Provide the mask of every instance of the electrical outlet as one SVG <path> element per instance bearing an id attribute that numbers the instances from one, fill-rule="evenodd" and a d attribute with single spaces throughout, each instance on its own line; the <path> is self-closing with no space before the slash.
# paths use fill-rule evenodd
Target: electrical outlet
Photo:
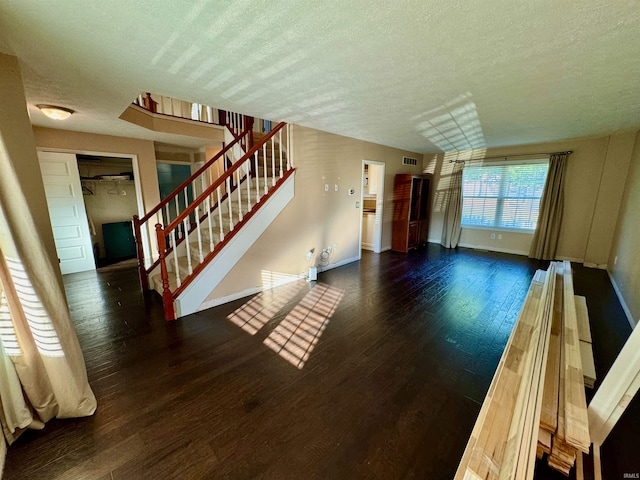
<path id="1" fill-rule="evenodd" d="M 355 207 L 358 208 L 360 208 L 360 202 L 358 201 L 355 202 Z"/>
<path id="2" fill-rule="evenodd" d="M 325 188 L 324 186 L 325 192 L 327 192 L 329 191 L 329 184 L 325 184 Z"/>
<path id="3" fill-rule="evenodd" d="M 338 184 L 335 184 L 334 187 L 335 192 L 338 192 Z"/>
<path id="4" fill-rule="evenodd" d="M 498 240 L 501 240 L 502 238 L 502 234 L 498 234 Z"/>

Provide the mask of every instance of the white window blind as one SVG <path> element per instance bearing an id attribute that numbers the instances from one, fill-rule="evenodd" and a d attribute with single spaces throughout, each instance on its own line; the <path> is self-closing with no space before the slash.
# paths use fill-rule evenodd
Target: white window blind
<path id="1" fill-rule="evenodd" d="M 548 160 L 541 160 L 517 165 L 507 164 L 475 166 L 471 165 L 465 167 L 463 171 L 463 197 L 462 226 L 511 229 L 516 230 L 534 230 L 538 219 L 540 202 L 548 170 Z"/>

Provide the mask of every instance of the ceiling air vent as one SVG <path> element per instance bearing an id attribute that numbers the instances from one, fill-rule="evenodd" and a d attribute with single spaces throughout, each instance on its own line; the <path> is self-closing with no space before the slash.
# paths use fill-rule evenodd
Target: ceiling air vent
<path id="1" fill-rule="evenodd" d="M 418 159 L 405 156 L 403 156 L 403 165 L 406 165 L 417 166 L 417 160 Z"/>

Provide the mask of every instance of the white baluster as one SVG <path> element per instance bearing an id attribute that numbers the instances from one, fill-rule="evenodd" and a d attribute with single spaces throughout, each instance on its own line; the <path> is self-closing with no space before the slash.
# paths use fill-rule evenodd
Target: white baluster
<path id="1" fill-rule="evenodd" d="M 222 211 L 221 199 L 220 186 L 218 186 L 217 189 L 217 204 L 218 204 L 217 208 L 219 216 L 219 225 L 220 237 L 219 241 L 222 241 L 224 238 L 223 226 Z"/>
<path id="2" fill-rule="evenodd" d="M 183 226 L 185 233 L 185 237 L 184 237 L 186 245 L 187 260 L 188 266 L 188 271 L 190 276 L 193 273 L 190 248 L 188 234 L 188 217 L 183 220 Z"/>
<path id="3" fill-rule="evenodd" d="M 199 210 L 199 206 L 195 207 L 196 224 L 197 238 L 198 242 L 199 258 L 199 263 L 202 263 L 204 260 L 202 246 L 202 241 L 201 230 Z M 189 245 L 187 242 L 187 246 Z"/>
<path id="4" fill-rule="evenodd" d="M 256 203 L 258 203 L 260 199 L 259 181 L 258 164 L 258 154 L 257 150 L 254 154 L 255 177 L 256 189 Z"/>
<path id="5" fill-rule="evenodd" d="M 251 195 L 251 175 L 250 177 L 251 162 L 250 158 L 248 158 L 245 163 L 247 170 L 245 174 L 246 180 L 245 180 L 247 187 L 247 212 L 251 211 L 251 201 L 250 197 Z"/>
<path id="6" fill-rule="evenodd" d="M 291 160 L 292 152 L 291 148 L 292 144 L 291 139 L 291 131 L 290 124 L 287 124 L 287 171 L 290 170 L 291 166 Z"/>
<path id="7" fill-rule="evenodd" d="M 179 208 L 178 196 L 175 196 L 173 200 L 175 204 L 175 210 L 176 218 L 178 217 L 180 213 Z"/>
<path id="8" fill-rule="evenodd" d="M 179 269 L 178 254 L 176 246 L 177 245 L 176 240 L 175 229 L 171 230 L 170 243 L 173 250 L 173 254 L 177 286 L 180 287 L 181 283 L 180 273 Z"/>
<path id="9" fill-rule="evenodd" d="M 264 194 L 266 195 L 268 191 L 267 176 L 267 169 L 266 148 L 266 141 L 264 145 L 263 143 L 263 167 L 264 187 Z"/>
<path id="10" fill-rule="evenodd" d="M 238 216 L 238 221 L 241 221 L 243 218 L 242 206 L 241 193 L 242 190 L 240 181 L 241 179 L 241 170 L 242 166 L 236 170 L 237 178 L 237 183 L 236 187 L 238 194 L 237 198 L 238 200 L 239 213 Z"/>
<path id="11" fill-rule="evenodd" d="M 189 204 L 188 195 L 188 189 L 186 186 L 183 190 L 184 196 L 185 205 L 185 209 L 188 208 Z"/>
<path id="12" fill-rule="evenodd" d="M 213 220 L 211 212 L 211 203 L 210 196 L 207 196 L 205 203 L 207 210 L 208 229 L 209 237 L 209 244 L 210 252 L 212 252 L 214 248 L 213 238 L 212 231 L 213 228 L 212 225 Z"/>
<path id="13" fill-rule="evenodd" d="M 230 176 L 226 178 L 227 198 L 228 207 L 229 211 L 229 219 L 230 231 L 234 230 L 233 229 L 233 224 L 232 203 L 232 196 L 230 180 Z"/>
<path id="14" fill-rule="evenodd" d="M 166 218 L 166 224 L 163 222 L 165 222 L 165 218 L 162 218 L 161 222 L 160 223 L 165 227 L 171 222 L 170 215 L 169 207 L 169 203 L 168 202 L 165 206 Z M 159 212 L 162 213 L 162 211 Z"/>
<path id="15" fill-rule="evenodd" d="M 276 180 L 275 181 L 276 176 L 275 161 L 275 139 L 273 135 L 271 138 L 271 147 L 272 151 L 271 156 L 272 178 L 272 186 L 275 186 Z"/>
<path id="16" fill-rule="evenodd" d="M 279 149 L 279 176 L 281 180 L 283 177 L 283 156 L 282 135 L 282 129 L 280 129 L 278 133 L 279 135 L 279 143 L 278 141 Z"/>

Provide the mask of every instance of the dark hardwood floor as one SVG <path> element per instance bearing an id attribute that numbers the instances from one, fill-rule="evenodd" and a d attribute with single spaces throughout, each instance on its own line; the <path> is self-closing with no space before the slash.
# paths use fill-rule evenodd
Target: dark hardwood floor
<path id="1" fill-rule="evenodd" d="M 187 479 L 210 478 L 335 479 L 380 478 L 452 479 L 485 394 L 536 269 L 547 266 L 522 257 L 460 249 L 452 252 L 433 244 L 415 253 L 363 254 L 362 261 L 320 274 L 318 283 L 297 282 L 169 323 L 163 320 L 159 296 L 140 294 L 135 267 L 70 275 L 65 280 L 70 308 L 86 361 L 90 383 L 99 401 L 94 417 L 50 421 L 43 431 L 28 431 L 9 450 L 5 471 L 5 479 Z M 575 293 L 586 295 L 591 316 L 597 372 L 602 379 L 631 330 L 604 272 L 575 266 Z M 606 479 L 640 471 L 638 456 L 640 402 L 636 399 L 603 448 Z M 537 478 L 565 478 L 540 464 Z"/>

